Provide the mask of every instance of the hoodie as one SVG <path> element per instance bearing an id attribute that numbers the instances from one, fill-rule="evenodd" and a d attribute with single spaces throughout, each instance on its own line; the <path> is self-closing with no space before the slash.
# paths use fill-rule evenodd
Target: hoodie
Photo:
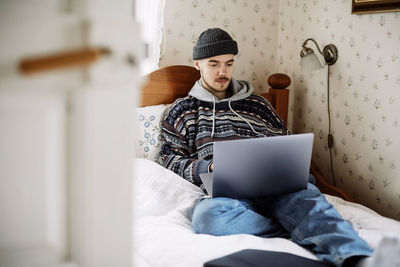
<path id="1" fill-rule="evenodd" d="M 157 161 L 162 165 L 178 174 L 187 180 L 205 189 L 198 174 L 208 172 L 213 156 L 213 142 L 227 140 L 251 138 L 287 134 L 284 122 L 268 101 L 260 96 L 253 94 L 254 89 L 248 82 L 232 79 L 227 90 L 231 90 L 232 96 L 225 99 L 219 99 L 201 85 L 201 80 L 197 81 L 190 91 L 187 97 L 176 100 L 168 109 L 162 122 L 162 145 Z"/>
<path id="2" fill-rule="evenodd" d="M 252 94 L 254 90 L 252 86 L 246 81 L 237 81 L 232 79 L 228 88 L 228 90 L 232 90 L 232 97 L 220 100 L 217 98 L 210 92 L 203 87 L 200 80 L 195 83 L 189 94 L 190 95 L 200 100 L 204 101 L 213 102 L 213 122 L 212 126 L 211 137 L 214 137 L 215 129 L 215 111 L 216 103 L 224 102 L 228 102 L 228 106 L 231 111 L 237 116 L 247 123 L 253 132 L 259 135 L 263 135 L 256 132 L 250 123 L 244 118 L 239 114 L 232 109 L 231 104 L 232 101 L 236 101 L 244 99 L 248 97 Z"/>

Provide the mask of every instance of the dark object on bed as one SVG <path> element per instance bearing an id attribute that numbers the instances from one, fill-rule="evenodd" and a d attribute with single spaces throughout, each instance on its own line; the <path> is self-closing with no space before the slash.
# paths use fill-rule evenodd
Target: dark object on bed
<path id="1" fill-rule="evenodd" d="M 332 267 L 333 265 L 288 253 L 271 251 L 257 250 L 250 249 L 246 249 L 207 262 L 202 266 L 207 267 L 268 267 L 327 267 Z"/>

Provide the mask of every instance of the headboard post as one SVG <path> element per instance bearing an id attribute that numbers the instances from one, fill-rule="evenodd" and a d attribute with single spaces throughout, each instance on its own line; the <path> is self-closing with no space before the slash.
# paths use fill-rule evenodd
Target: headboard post
<path id="1" fill-rule="evenodd" d="M 276 102 L 275 103 L 275 108 L 287 125 L 288 115 L 288 110 L 289 94 L 289 90 L 287 89 L 280 89 L 270 88 L 269 91 L 270 94 L 274 96 Z"/>
<path id="2" fill-rule="evenodd" d="M 277 73 L 270 75 L 268 79 L 268 83 L 271 87 L 268 94 L 263 94 L 263 96 L 267 98 L 271 103 L 275 109 L 280 115 L 287 125 L 288 112 L 289 94 L 289 89 L 285 89 L 290 85 L 291 81 L 290 77 L 288 75 L 281 73 Z"/>

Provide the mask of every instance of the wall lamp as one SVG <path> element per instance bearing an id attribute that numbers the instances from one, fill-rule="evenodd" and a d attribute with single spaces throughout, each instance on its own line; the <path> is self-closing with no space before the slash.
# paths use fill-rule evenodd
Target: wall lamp
<path id="1" fill-rule="evenodd" d="M 309 38 L 304 41 L 302 45 L 302 49 L 300 53 L 301 59 L 301 67 L 306 70 L 310 71 L 323 68 L 323 67 L 314 52 L 314 50 L 306 46 L 308 41 L 312 41 L 315 45 L 317 47 L 318 51 L 324 58 L 326 64 L 328 65 L 332 65 L 337 61 L 338 55 L 338 51 L 336 46 L 332 44 L 329 44 L 324 47 L 322 51 L 321 50 L 316 41 L 312 38 Z"/>
<path id="2" fill-rule="evenodd" d="M 329 44 L 324 47 L 322 51 L 315 40 L 311 38 L 309 38 L 304 41 L 302 45 L 302 49 L 300 53 L 301 60 L 300 64 L 303 71 L 311 71 L 324 68 L 323 67 L 312 49 L 306 46 L 308 41 L 312 41 L 315 45 L 317 47 L 318 51 L 324 58 L 325 63 L 328 65 L 327 76 L 327 100 L 328 122 L 328 145 L 330 157 L 330 164 L 333 181 L 334 185 L 336 185 L 335 177 L 334 172 L 332 154 L 332 148 L 334 144 L 334 141 L 332 133 L 331 123 L 330 100 L 329 72 L 330 73 L 329 67 L 337 61 L 338 57 L 338 51 L 336 46 L 332 44 Z"/>

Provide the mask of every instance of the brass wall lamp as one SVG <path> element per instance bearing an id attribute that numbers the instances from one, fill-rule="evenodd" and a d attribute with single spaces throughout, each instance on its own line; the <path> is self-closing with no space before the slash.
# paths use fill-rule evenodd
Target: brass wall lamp
<path id="1" fill-rule="evenodd" d="M 327 99 L 328 121 L 328 145 L 330 157 L 330 163 L 332 176 L 333 180 L 333 184 L 336 185 L 336 182 L 334 172 L 332 154 L 332 149 L 334 142 L 331 125 L 330 97 L 329 72 L 330 74 L 329 67 L 337 61 L 338 57 L 338 51 L 336 46 L 332 44 L 329 44 L 324 47 L 322 52 L 316 41 L 312 38 L 308 38 L 303 42 L 302 47 L 300 54 L 301 59 L 300 64 L 303 71 L 307 72 L 319 69 L 323 69 L 324 67 L 312 49 L 306 46 L 308 41 L 312 41 L 317 48 L 319 53 L 324 57 L 324 60 L 328 67 L 327 72 Z"/>
<path id="2" fill-rule="evenodd" d="M 312 70 L 318 69 L 323 67 L 314 52 L 314 50 L 306 46 L 308 41 L 312 41 L 315 45 L 317 47 L 318 51 L 324 58 L 326 64 L 328 65 L 332 65 L 337 61 L 338 57 L 338 51 L 336 46 L 332 44 L 329 44 L 324 47 L 322 51 L 321 50 L 316 41 L 312 38 L 309 38 L 304 41 L 302 45 L 302 49 L 300 53 L 301 58 L 301 62 L 302 68 L 303 68 L 309 71 Z"/>

